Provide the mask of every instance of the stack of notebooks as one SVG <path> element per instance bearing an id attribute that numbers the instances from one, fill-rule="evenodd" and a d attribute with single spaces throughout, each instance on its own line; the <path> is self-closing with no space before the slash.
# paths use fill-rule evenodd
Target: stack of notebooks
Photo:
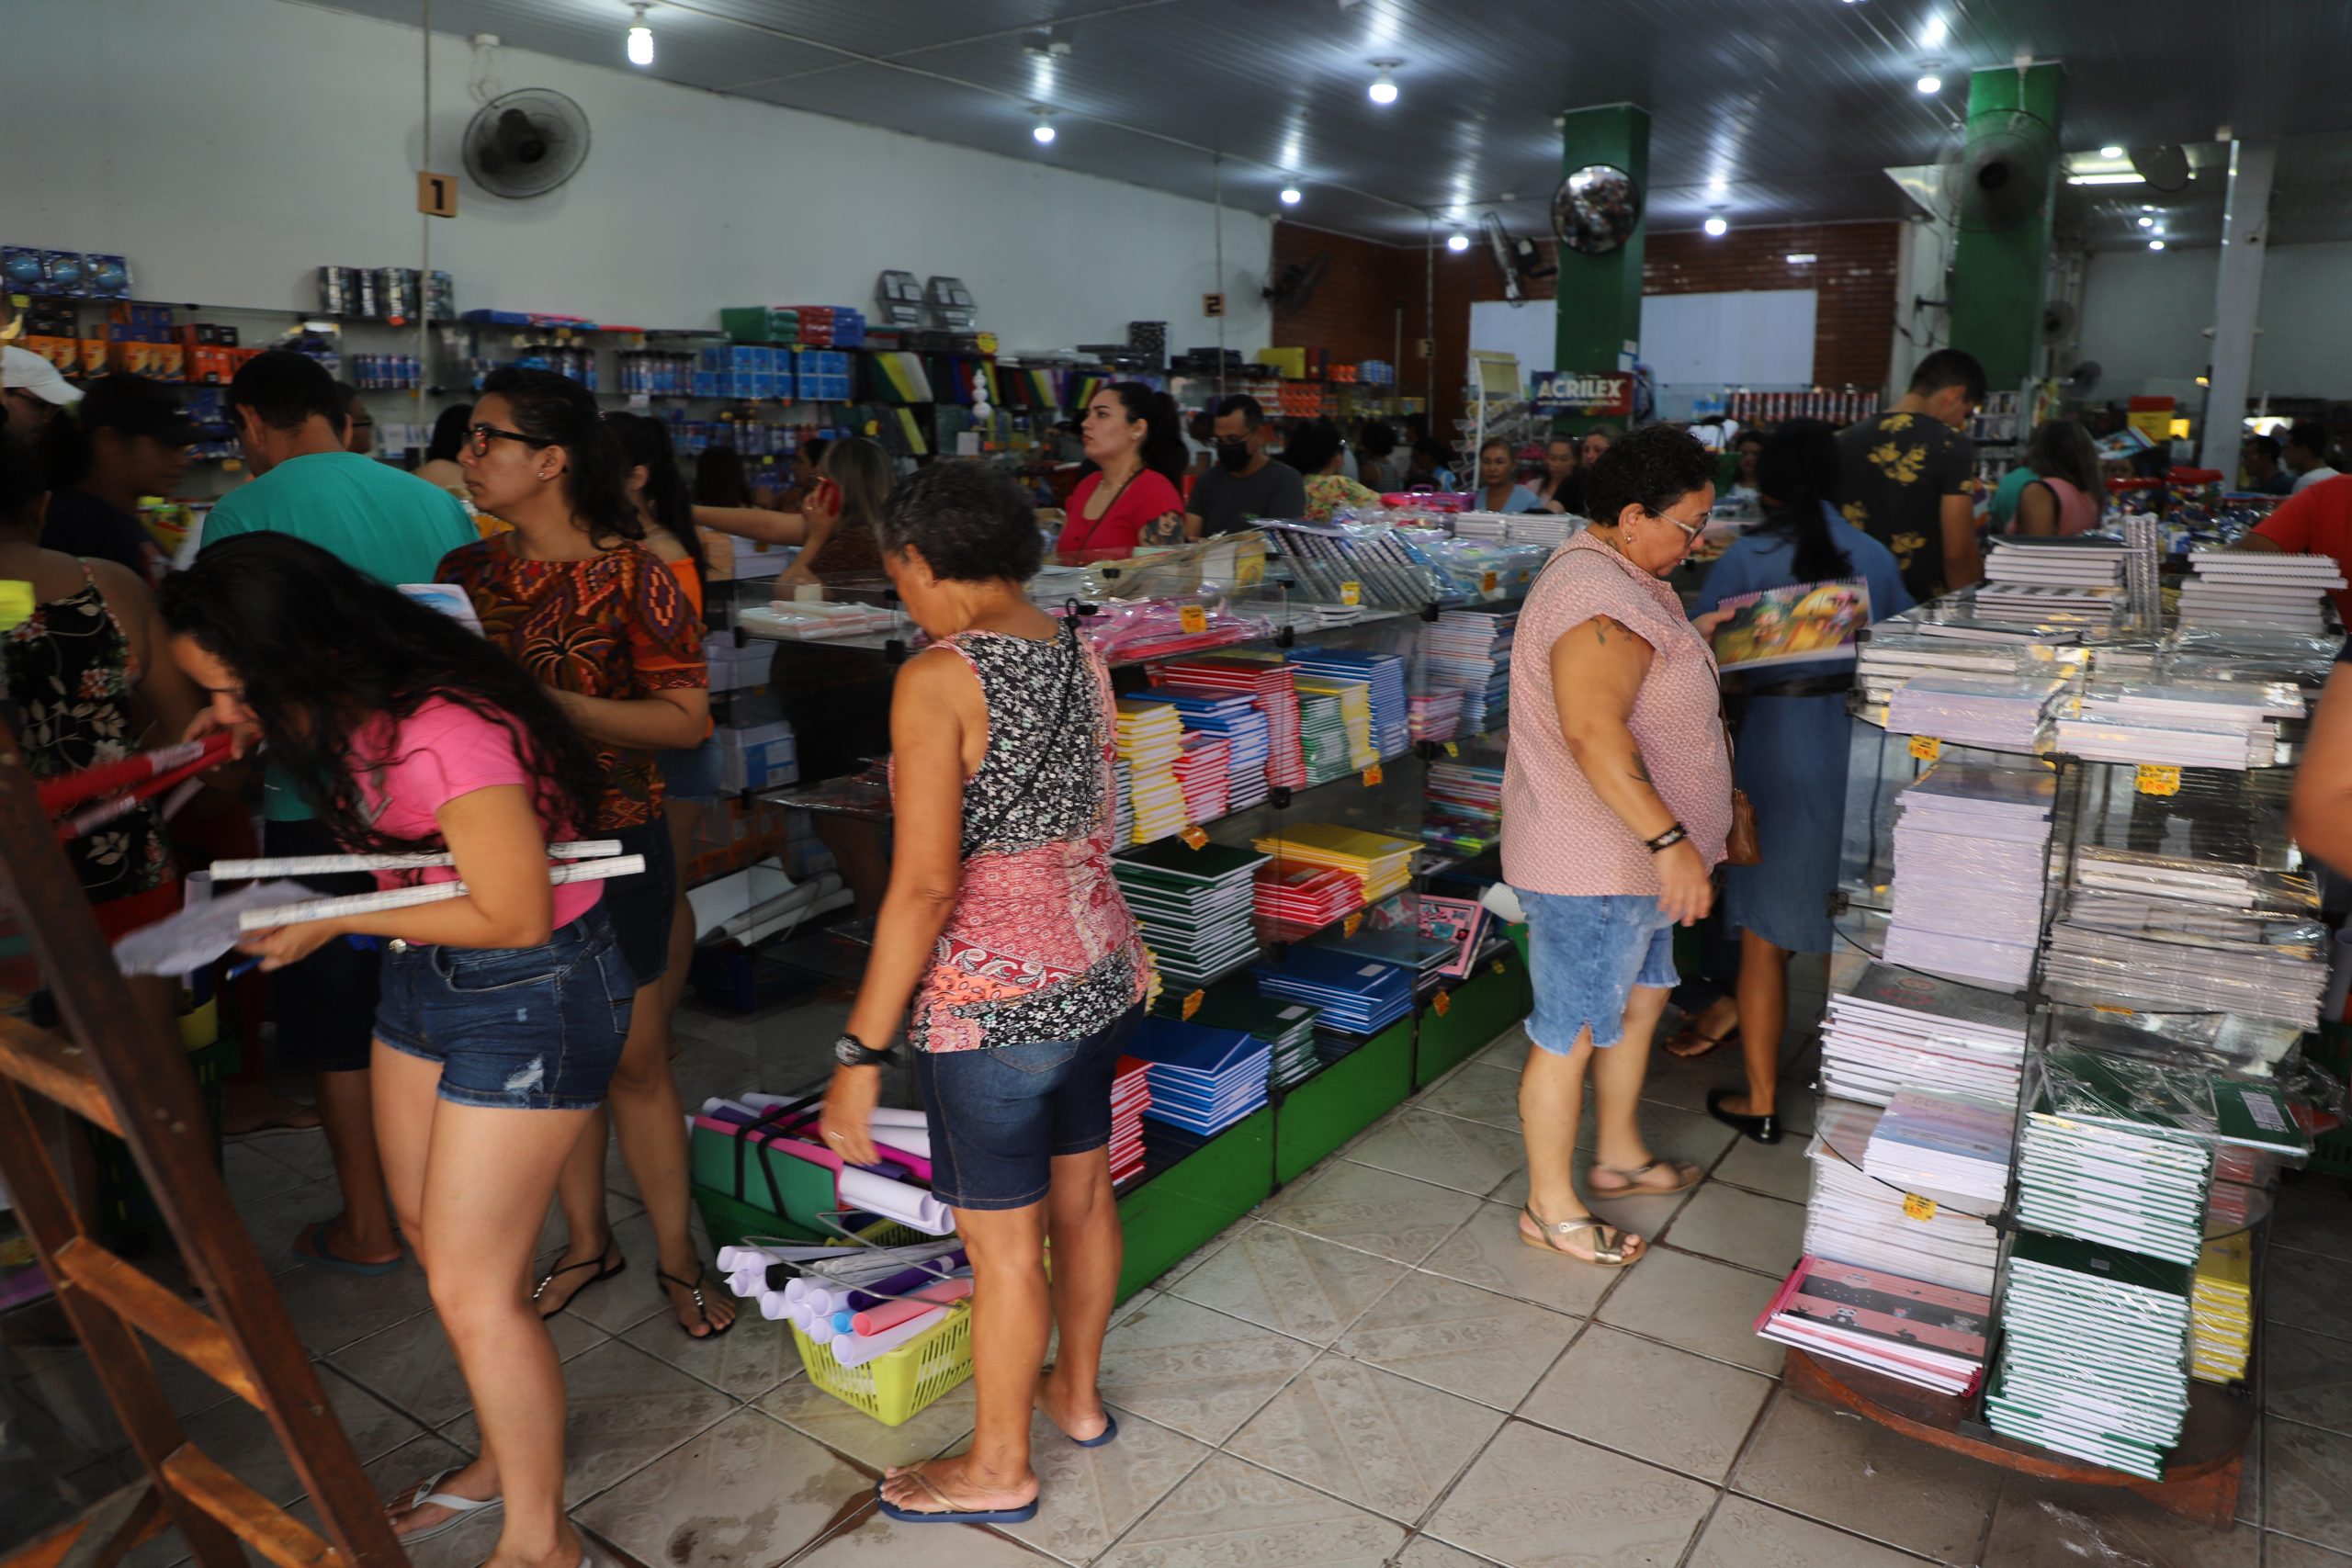
<path id="1" fill-rule="evenodd" d="M 1258 872 L 1254 886 L 1254 909 L 1259 919 L 1266 923 L 1273 940 L 1293 940 L 1297 934 L 1317 930 L 1363 908 L 1360 880 L 1347 873 L 1328 866 L 1276 860 Z"/>
<path id="2" fill-rule="evenodd" d="M 1412 856 L 1418 846 L 1414 841 L 1333 824 L 1301 823 L 1289 825 L 1256 842 L 1254 847 L 1288 863 L 1326 866 L 1353 876 L 1362 886 L 1357 908 L 1375 903 L 1408 886 L 1412 874 Z"/>
<path id="3" fill-rule="evenodd" d="M 2276 755 L 2279 722 L 2303 716 L 2306 705 L 2292 686 L 2183 679 L 2098 682 L 2083 692 L 2075 716 L 2059 718 L 2054 737 L 2059 750 L 2096 761 L 2242 770 L 2269 764 Z"/>
<path id="4" fill-rule="evenodd" d="M 1411 741 L 1442 742 L 1453 739 L 1460 732 L 1464 694 L 1458 691 L 1415 693 L 1408 698 L 1408 732 Z"/>
<path id="5" fill-rule="evenodd" d="M 1895 689 L 1910 678 L 1948 674 L 2006 677 L 2048 672 L 2048 666 L 2033 662 L 2034 649 L 2008 642 L 1988 644 L 1932 635 L 1928 626 L 1898 620 L 1875 626 L 1858 643 L 1855 687 L 1863 703 L 1888 704 Z"/>
<path id="6" fill-rule="evenodd" d="M 1166 703 L 1176 710 L 1190 740 L 1196 734 L 1230 742 L 1227 757 L 1227 812 L 1238 812 L 1262 803 L 1267 796 L 1271 728 L 1268 718 L 1254 697 L 1248 692 L 1168 684 L 1131 694 L 1127 701 Z"/>
<path id="7" fill-rule="evenodd" d="M 1230 741 L 1195 733 L 1188 735 L 1172 770 L 1183 796 L 1188 823 L 1196 824 L 1211 821 L 1228 814 L 1229 784 Z"/>
<path id="8" fill-rule="evenodd" d="M 1849 992 L 1829 996 L 1822 1032 L 1822 1088 L 1833 1096 L 1883 1106 L 1903 1085 L 1975 1095 L 2006 1105 L 2014 1105 L 2026 1042 L 2027 1010 L 2018 998 L 1873 963 L 1866 968 Z"/>
<path id="9" fill-rule="evenodd" d="M 1956 1195 L 1979 1212 L 1990 1213 L 2006 1195 L 2012 1141 L 2014 1106 L 1965 1095 L 1905 1087 L 1894 1093 L 1871 1136 L 1864 1154 L 1863 1174 L 1908 1192 L 1926 1190 Z"/>
<path id="10" fill-rule="evenodd" d="M 1815 1135 L 1807 1150 L 1813 1176 L 1803 1247 L 1806 1255 L 1883 1270 L 1905 1278 L 1987 1295 L 1996 1284 L 2000 1237 L 1985 1218 L 1994 1207 L 1933 1190 L 1907 1190 L 1871 1177 L 1861 1168 L 1883 1111 L 1834 1099 L 1822 1101 Z"/>
<path id="11" fill-rule="evenodd" d="M 2213 1151 L 2197 1129 L 2199 1089 L 2210 1089 L 2217 1080 L 2100 1054 L 2055 1048 L 2045 1058 L 2042 1083 L 2028 1112 L 2018 1172 L 2018 1221 L 2036 1230 L 2125 1249 L 2186 1266 L 2200 1253 Z M 2222 1097 L 2207 1096 L 2204 1110 Z"/>
<path id="12" fill-rule="evenodd" d="M 1503 767 L 1464 761 L 1434 761 L 1425 769 L 1421 838 L 1427 842 L 1466 855 L 1479 854 L 1498 840 Z"/>
<path id="13" fill-rule="evenodd" d="M 1310 1005 L 1281 1002 L 1238 982 L 1209 989 L 1193 1013 L 1192 1021 L 1208 1028 L 1246 1030 L 1270 1047 L 1270 1088 L 1282 1089 L 1306 1077 L 1319 1063 L 1315 1043 L 1316 1011 Z"/>
<path id="14" fill-rule="evenodd" d="M 1427 682 L 1432 691 L 1458 692 L 1462 697 L 1460 733 L 1476 736 L 1499 728 L 1507 715 L 1510 657 L 1518 612 L 1449 611 L 1423 628 L 1421 644 Z"/>
<path id="15" fill-rule="evenodd" d="M 1893 905 L 1883 957 L 1889 963 L 2010 990 L 2021 989 L 2030 979 L 2039 939 L 2055 775 L 2046 765 L 2029 763 L 2011 768 L 1942 761 L 1905 788 L 1894 836 Z"/>
<path id="16" fill-rule="evenodd" d="M 1259 950 L 1252 919 L 1256 872 L 1267 856 L 1211 842 L 1196 850 L 1173 838 L 1112 858 L 1113 873 L 1171 993 L 1187 994 L 1254 957 Z"/>
<path id="17" fill-rule="evenodd" d="M 2189 1011 L 2220 1010 L 2307 1030 L 2318 1028 L 2330 974 L 2326 929 L 2307 912 L 2208 908 L 2189 901 L 2079 887 L 2069 894 L 2061 917 L 2052 927 L 2043 978 L 2055 996 L 2094 1006 L 2127 1001 L 2162 1010 Z"/>
<path id="18" fill-rule="evenodd" d="M 1341 930 L 1327 930 L 1309 940 L 1311 946 L 1363 960 L 1390 964 L 1411 971 L 1417 983 L 1436 980 L 1461 946 L 1458 937 L 1424 933 L 1411 918 L 1393 918 L 1396 906 L 1393 904 L 1372 912 L 1363 929 L 1351 936 Z"/>
<path id="19" fill-rule="evenodd" d="M 1976 615 L 1986 620 L 2026 625 L 2060 624 L 2085 619 L 2103 626 L 2125 602 L 2122 576 L 2126 553 L 2120 540 L 2003 539 L 1996 544 L 1985 560 L 1985 581 L 1974 591 Z"/>
<path id="20" fill-rule="evenodd" d="M 1163 1017 L 1145 1017 L 1128 1054 L 1147 1064 L 1149 1102 L 1141 1114 L 1201 1136 L 1214 1135 L 1266 1104 L 1270 1052 L 1266 1043 L 1246 1031 L 1212 1028 Z"/>
<path id="21" fill-rule="evenodd" d="M 1142 1172 L 1145 1161 L 1142 1122 L 1150 1102 L 1148 1081 L 1149 1064 L 1132 1056 L 1122 1056 L 1114 1070 L 1112 1096 L 1112 1129 L 1108 1150 L 1112 1179 L 1115 1186 Z"/>
<path id="22" fill-rule="evenodd" d="M 2046 737 L 2046 715 L 2065 683 L 2056 677 L 1962 674 L 1933 674 L 1912 677 L 1894 689 L 1889 702 L 1886 728 L 1898 733 L 1933 737 L 1951 744 L 2015 751 L 2032 751 Z"/>
<path id="23" fill-rule="evenodd" d="M 1298 671 L 1316 677 L 1364 683 L 1367 689 L 1371 739 L 1380 758 L 1394 757 L 1407 750 L 1409 743 L 1405 661 L 1396 654 L 1300 648 L 1289 655 L 1288 662 Z"/>
<path id="24" fill-rule="evenodd" d="M 1491 915 L 1474 899 L 1423 895 L 1416 903 L 1416 922 L 1420 934 L 1447 942 L 1450 950 L 1437 970 L 1442 976 L 1459 978 L 1468 976 Z"/>
<path id="25" fill-rule="evenodd" d="M 2191 1293 L 2190 1371 L 2195 1380 L 2227 1384 L 2244 1380 L 2250 1358 L 2253 1329 L 2250 1234 L 2242 1232 L 2207 1241 L 2194 1270 Z"/>
<path id="26" fill-rule="evenodd" d="M 2095 1245 L 2028 1232 L 2017 1236 L 2002 1312 L 2003 1345 L 1997 1376 L 1986 1393 L 1985 1408 L 1991 1426 L 2001 1434 L 2153 1480 L 2162 1478 L 2163 1457 L 2177 1441 L 2188 1407 L 2188 1358 L 2191 1287 L 2189 1268 Z"/>
<path id="27" fill-rule="evenodd" d="M 1160 667 L 1160 674 L 1171 687 L 1247 694 L 1267 721 L 1267 778 L 1270 785 L 1295 789 L 1306 783 L 1301 747 L 1299 707 L 1295 688 L 1295 673 L 1285 663 L 1238 654 L 1172 660 Z"/>
<path id="28" fill-rule="evenodd" d="M 1756 1323 L 1756 1332 L 1763 1337 L 1948 1394 L 1972 1393 L 1983 1379 L 1992 1313 L 1989 1296 L 1807 1256 L 1799 1264 Z"/>
<path id="29" fill-rule="evenodd" d="M 1345 747 L 1345 762 L 1340 771 L 1363 770 L 1382 760 L 1377 744 L 1371 682 L 1367 680 L 1303 672 L 1294 679 L 1303 705 L 1317 697 L 1335 698 Z M 1398 719 L 1401 726 L 1401 680 L 1398 690 Z"/>
<path id="30" fill-rule="evenodd" d="M 1307 1004 L 1317 1010 L 1317 1028 L 1362 1035 L 1373 1034 L 1410 1012 L 1413 1002 L 1415 970 L 1365 958 L 1356 953 L 1305 945 L 1289 949 L 1279 961 L 1261 962 L 1252 972 L 1263 995 L 1284 1001 Z"/>
<path id="31" fill-rule="evenodd" d="M 1179 832 L 1193 819 L 1187 815 L 1183 792 L 1175 776 L 1174 764 L 1183 750 L 1183 729 L 1176 712 L 1165 704 L 1122 700 L 1117 704 L 1116 752 L 1132 826 L 1128 841 L 1145 843 Z"/>
<path id="32" fill-rule="evenodd" d="M 2337 563 L 2332 557 L 2256 551 L 2199 550 L 2189 553 L 2192 574 L 2180 590 L 2179 618 L 2183 628 L 2244 629 L 2318 635 L 2326 629 L 2324 594 L 2347 586 Z"/>
<path id="33" fill-rule="evenodd" d="M 1335 693 L 1318 692 L 1302 684 L 1297 696 L 1300 723 L 1300 740 L 1306 785 L 1315 786 L 1340 778 L 1358 768 L 1351 759 L 1348 727 L 1340 698 Z"/>

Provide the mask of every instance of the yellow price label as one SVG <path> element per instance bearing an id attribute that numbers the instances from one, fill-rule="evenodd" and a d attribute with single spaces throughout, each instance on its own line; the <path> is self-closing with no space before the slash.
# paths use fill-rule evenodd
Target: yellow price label
<path id="1" fill-rule="evenodd" d="M 1497 591 L 1498 584 L 1498 574 L 1493 570 L 1486 570 L 1481 577 L 1481 592 L 1491 595 Z"/>
<path id="2" fill-rule="evenodd" d="M 2135 768 L 2135 787 L 2140 794 L 2160 796 L 2177 795 L 2180 788 L 2182 769 L 2177 765 L 2140 764 Z"/>
<path id="3" fill-rule="evenodd" d="M 1444 743 L 1444 751 L 1449 758 L 1460 758 L 1460 748 L 1456 742 L 1449 740 Z"/>
<path id="4" fill-rule="evenodd" d="M 1340 595 L 1341 604 L 1349 606 L 1357 606 L 1361 602 L 1361 584 L 1355 581 L 1344 581 L 1340 585 Z"/>
<path id="5" fill-rule="evenodd" d="M 1432 1010 L 1442 1018 L 1450 1012 L 1451 1003 L 1451 996 L 1449 991 L 1441 988 L 1432 997 Z"/>
<path id="6" fill-rule="evenodd" d="M 1908 746 L 1909 755 L 1915 759 L 1933 762 L 1939 756 L 1940 743 L 1939 739 L 1930 736 L 1913 736 Z"/>
<path id="7" fill-rule="evenodd" d="M 1361 931 L 1363 921 L 1363 912 L 1349 915 L 1343 922 L 1343 935 L 1348 938 L 1352 938 Z"/>
<path id="8" fill-rule="evenodd" d="M 1197 1012 L 1204 999 L 1204 992 L 1199 988 L 1184 996 L 1182 1005 L 1182 1018 L 1187 1021 Z"/>
<path id="9" fill-rule="evenodd" d="M 0 581 L 0 631 L 11 629 L 31 618 L 36 605 L 35 591 L 31 582 L 23 581 Z"/>
<path id="10" fill-rule="evenodd" d="M 1382 764 L 1376 763 L 1363 770 L 1361 779 L 1365 788 L 1379 787 L 1385 781 L 1385 773 Z"/>
<path id="11" fill-rule="evenodd" d="M 1202 850 L 1209 841 L 1209 837 L 1202 828 L 1197 825 L 1189 825 L 1182 830 L 1179 836 L 1183 842 L 1194 851 Z"/>
<path id="12" fill-rule="evenodd" d="M 1498 958 L 1490 961 L 1491 972 L 1498 976 L 1507 974 L 1506 965 L 1501 959 Z"/>
<path id="13" fill-rule="evenodd" d="M 1905 1193 L 1903 1200 L 1902 1210 L 1906 1218 L 1925 1223 L 1934 1219 L 1938 1211 L 1938 1206 L 1935 1201 L 1917 1194 Z"/>
<path id="14" fill-rule="evenodd" d="M 1186 634 L 1198 634 L 1207 630 L 1207 612 L 1204 606 L 1198 604 L 1186 604 L 1180 608 L 1180 626 Z"/>
<path id="15" fill-rule="evenodd" d="M 2094 1011 L 2121 1017 L 2130 1017 L 2136 1016 L 2134 1010 L 2123 1007 L 2107 1004 L 2092 1004 Z"/>

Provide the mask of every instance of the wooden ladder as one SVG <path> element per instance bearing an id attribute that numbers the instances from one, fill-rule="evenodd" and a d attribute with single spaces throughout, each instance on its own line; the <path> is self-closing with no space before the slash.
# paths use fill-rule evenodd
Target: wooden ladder
<path id="1" fill-rule="evenodd" d="M 0 898 L 28 936 L 71 1039 L 0 1014 L 0 1168 L 35 1250 L 148 1476 L 1 1562 L 0 1568 L 102 1568 L 168 1525 L 176 1525 L 199 1568 L 232 1568 L 245 1562 L 239 1540 L 280 1568 L 395 1568 L 407 1561 L 214 1166 L 211 1125 L 193 1075 L 175 1045 L 144 1025 L 47 817 L 15 736 L 0 722 Z M 47 1099 L 125 1141 L 210 1313 L 206 1313 L 100 1245 L 85 1229 L 41 1139 L 28 1097 Z M 185 1438 L 135 1329 L 149 1336 L 263 1413 L 323 1519 L 327 1537 L 297 1520 Z"/>

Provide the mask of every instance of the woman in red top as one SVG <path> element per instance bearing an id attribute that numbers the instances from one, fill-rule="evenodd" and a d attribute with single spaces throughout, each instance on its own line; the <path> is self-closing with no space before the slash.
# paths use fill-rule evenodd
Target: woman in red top
<path id="1" fill-rule="evenodd" d="M 1121 382 L 1099 389 L 1091 400 L 1080 423 L 1084 451 L 1100 470 L 1080 480 L 1069 498 L 1056 558 L 1067 565 L 1126 558 L 1137 547 L 1173 545 L 1182 542 L 1184 509 L 1181 485 L 1186 460 L 1178 411 L 1171 398 L 1137 382 Z"/>

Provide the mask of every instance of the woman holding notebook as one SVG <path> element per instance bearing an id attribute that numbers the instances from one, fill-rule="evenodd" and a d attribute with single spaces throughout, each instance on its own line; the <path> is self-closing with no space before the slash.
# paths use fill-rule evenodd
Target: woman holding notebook
<path id="1" fill-rule="evenodd" d="M 480 1417 L 481 1457 L 432 1477 L 395 1502 L 395 1529 L 411 1541 L 504 1500 L 496 1568 L 570 1568 L 586 1556 L 562 1509 L 565 1396 L 556 1349 L 527 1296 L 537 1216 L 547 1212 L 560 1169 L 606 1092 L 629 1025 L 634 987 L 595 881 L 550 886 L 548 844 L 572 840 L 594 818 L 601 782 L 593 752 L 543 687 L 471 630 L 288 535 L 264 532 L 221 542 L 164 584 L 159 597 L 172 659 L 209 696 L 213 725 L 261 740 L 344 849 L 356 853 L 447 852 L 450 865 L 379 875 L 379 881 L 465 882 L 466 893 L 439 902 L 256 932 L 244 945 L 275 969 L 348 935 L 387 943 L 371 1060 L 377 1138 L 401 1231 L 420 1260 Z"/>

